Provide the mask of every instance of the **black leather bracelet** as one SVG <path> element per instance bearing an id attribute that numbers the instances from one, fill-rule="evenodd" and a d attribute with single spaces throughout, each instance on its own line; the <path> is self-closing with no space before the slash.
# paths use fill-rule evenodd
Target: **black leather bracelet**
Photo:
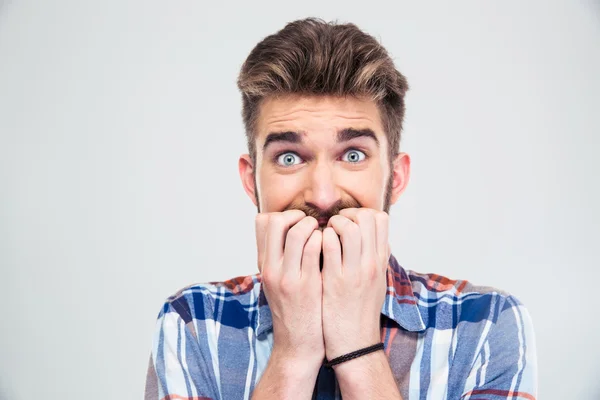
<path id="1" fill-rule="evenodd" d="M 340 356 L 328 362 L 324 362 L 324 366 L 330 368 L 335 365 L 345 362 L 376 351 L 384 349 L 384 343 L 379 343 L 341 356 Z"/>

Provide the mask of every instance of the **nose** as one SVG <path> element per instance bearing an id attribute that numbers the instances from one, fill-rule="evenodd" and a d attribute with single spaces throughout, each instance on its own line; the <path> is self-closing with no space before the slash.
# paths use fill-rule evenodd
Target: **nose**
<path id="1" fill-rule="evenodd" d="M 327 210 L 341 200 L 341 193 L 335 181 L 334 172 L 324 161 L 316 164 L 308 175 L 307 180 L 308 180 L 304 196 L 305 203 L 321 210 Z"/>

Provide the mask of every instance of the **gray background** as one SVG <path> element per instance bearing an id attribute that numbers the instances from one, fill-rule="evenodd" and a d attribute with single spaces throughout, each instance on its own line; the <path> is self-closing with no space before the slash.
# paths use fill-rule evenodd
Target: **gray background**
<path id="1" fill-rule="evenodd" d="M 598 148 L 600 128 L 600 8 L 597 1 L 338 2 L 334 1 L 207 3 L 200 0 L 37 1 L 4 0 L 0 10 L 0 399 L 141 399 L 155 318 L 164 299 L 183 285 L 255 273 L 254 207 L 243 191 L 237 173 L 237 158 L 245 149 L 235 77 L 244 58 L 259 40 L 296 18 L 310 16 L 351 21 L 382 40 L 410 82 L 403 149 L 413 156 L 413 175 L 407 191 L 392 211 L 391 246 L 404 268 L 442 274 L 512 291 L 528 306 L 534 320 L 539 358 L 540 399 L 600 399 L 598 302 L 600 205 Z"/>

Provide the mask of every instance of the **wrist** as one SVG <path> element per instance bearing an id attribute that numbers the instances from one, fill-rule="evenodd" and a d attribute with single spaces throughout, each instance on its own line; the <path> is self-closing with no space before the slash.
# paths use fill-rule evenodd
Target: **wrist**
<path id="1" fill-rule="evenodd" d="M 384 393 L 386 398 L 402 400 L 402 397 L 399 391 L 398 382 L 390 366 L 388 357 L 385 352 L 380 350 L 346 362 L 333 366 L 339 386 L 344 398 L 350 400 L 369 398 L 369 395 L 375 392 Z"/>
<path id="2" fill-rule="evenodd" d="M 265 370 L 261 377 L 252 397 L 253 400 L 259 400 L 277 398 L 293 400 L 297 400 L 310 398 L 316 381 L 322 360 L 318 363 L 309 358 L 292 355 L 288 352 L 281 351 L 274 347 Z"/>
<path id="3" fill-rule="evenodd" d="M 362 338 L 358 336 L 350 337 L 345 340 L 338 339 L 326 342 L 326 357 L 328 361 L 330 361 L 338 357 L 381 343 L 381 339 L 379 331 L 374 333 L 367 336 L 369 337 L 363 336 Z"/>
<path id="4" fill-rule="evenodd" d="M 361 380 L 365 378 L 366 371 L 376 372 L 380 373 L 385 370 L 386 365 L 389 366 L 387 357 L 383 350 L 379 350 L 348 361 L 335 365 L 332 367 L 340 384 L 345 386 L 350 385 L 360 384 Z"/>
<path id="5" fill-rule="evenodd" d="M 366 347 L 360 349 L 343 355 L 330 360 L 326 360 L 324 365 L 327 367 L 332 367 L 339 364 L 358 358 L 377 351 L 384 350 L 384 343 L 380 342 L 376 344 Z"/>
<path id="6" fill-rule="evenodd" d="M 315 380 L 323 361 L 323 356 L 315 356 L 318 352 L 311 354 L 300 354 L 296 351 L 290 351 L 286 349 L 280 349 L 275 346 L 272 351 L 269 362 L 278 368 L 284 376 L 287 376 L 301 380 L 310 379 L 314 376 Z"/>

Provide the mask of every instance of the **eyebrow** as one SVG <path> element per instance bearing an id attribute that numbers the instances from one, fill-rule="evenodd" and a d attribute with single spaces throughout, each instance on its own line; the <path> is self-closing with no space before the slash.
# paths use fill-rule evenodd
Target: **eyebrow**
<path id="1" fill-rule="evenodd" d="M 356 138 L 366 137 L 372 139 L 379 148 L 379 142 L 373 130 L 368 128 L 362 129 L 347 128 L 337 132 L 337 142 L 340 143 L 349 141 Z M 284 142 L 297 144 L 303 141 L 300 133 L 292 131 L 286 131 L 284 132 L 277 132 L 269 133 L 266 138 L 262 148 L 263 153 L 269 145 L 276 142 Z"/>
<path id="2" fill-rule="evenodd" d="M 265 141 L 263 145 L 263 153 L 269 145 L 276 142 L 298 143 L 302 143 L 302 139 L 299 133 L 291 131 L 284 132 L 277 132 L 268 134 Z"/>
<path id="3" fill-rule="evenodd" d="M 347 128 L 338 132 L 337 139 L 338 143 L 343 142 L 349 141 L 353 139 L 362 137 L 371 138 L 379 148 L 379 141 L 376 136 L 373 130 L 369 129 L 370 128 L 360 129 Z"/>

